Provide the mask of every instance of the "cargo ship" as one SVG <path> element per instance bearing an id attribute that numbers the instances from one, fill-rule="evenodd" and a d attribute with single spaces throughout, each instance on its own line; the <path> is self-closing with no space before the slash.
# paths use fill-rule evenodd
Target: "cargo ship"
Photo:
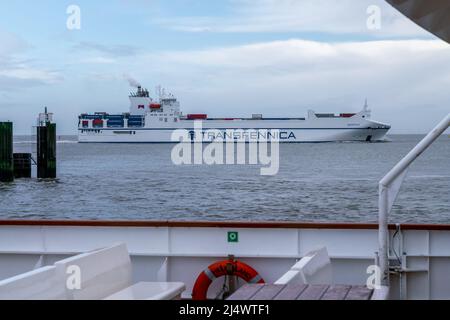
<path id="1" fill-rule="evenodd" d="M 130 94 L 130 108 L 128 113 L 112 115 L 105 112 L 97 112 L 93 114 L 83 114 L 79 115 L 78 135 L 80 143 L 173 143 L 172 134 L 177 129 L 189 130 L 191 139 L 195 139 L 195 123 L 201 121 L 201 141 L 211 142 L 220 138 L 224 141 L 234 140 L 240 142 L 258 141 L 258 138 L 274 139 L 283 143 L 308 142 L 327 142 L 360 141 L 364 142 L 383 141 L 391 125 L 375 121 L 370 119 L 371 113 L 366 102 L 363 110 L 358 113 L 316 113 L 310 109 L 306 118 L 267 118 L 259 114 L 253 114 L 251 118 L 211 118 L 204 114 L 190 114 L 184 115 L 181 111 L 179 102 L 173 94 L 160 93 L 158 99 L 151 98 L 148 90 L 138 86 L 136 92 Z M 249 131 L 257 131 L 255 140 L 250 137 Z"/>

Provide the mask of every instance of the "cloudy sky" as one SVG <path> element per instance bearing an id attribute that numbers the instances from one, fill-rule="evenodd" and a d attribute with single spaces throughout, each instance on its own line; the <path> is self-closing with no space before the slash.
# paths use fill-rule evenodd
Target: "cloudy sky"
<path id="1" fill-rule="evenodd" d="M 45 105 L 55 114 L 60 134 L 75 134 L 78 113 L 99 111 L 122 112 L 128 109 L 128 94 L 131 90 L 125 78 L 135 78 L 152 92 L 157 85 L 164 86 L 178 97 L 185 113 L 207 113 L 212 116 L 236 117 L 259 113 L 269 116 L 304 116 L 308 109 L 324 112 L 347 112 L 360 111 L 367 97 L 374 119 L 393 124 L 393 133 L 424 133 L 450 111 L 450 46 L 424 31 L 402 16 L 382 0 L 134 0 L 44 0 L 38 1 L 20 0 L 12 1 L 0 0 L 0 120 L 14 120 L 17 134 L 30 134 L 37 114 Z M 67 29 L 67 7 L 74 4 L 81 8 L 81 30 Z M 374 4 L 381 10 L 380 29 L 374 29 L 367 26 Z"/>

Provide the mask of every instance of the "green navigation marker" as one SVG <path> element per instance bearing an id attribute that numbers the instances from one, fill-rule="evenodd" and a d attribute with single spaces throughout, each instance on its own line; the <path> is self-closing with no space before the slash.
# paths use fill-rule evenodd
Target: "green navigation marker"
<path id="1" fill-rule="evenodd" d="M 232 231 L 234 232 L 228 232 L 228 242 L 231 243 L 235 243 L 239 242 L 239 234 L 240 233 Z"/>

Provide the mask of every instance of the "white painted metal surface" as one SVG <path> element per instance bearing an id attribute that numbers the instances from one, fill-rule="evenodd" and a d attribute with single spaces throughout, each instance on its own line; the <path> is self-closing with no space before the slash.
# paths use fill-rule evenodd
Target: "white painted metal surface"
<path id="1" fill-rule="evenodd" d="M 338 123 L 327 120 L 331 123 L 322 122 L 321 124 L 312 122 L 308 123 L 298 120 L 256 120 L 252 127 L 246 123 L 244 129 L 238 121 L 229 121 L 229 123 L 219 123 L 224 121 L 213 122 L 212 120 L 207 122 L 203 121 L 203 128 L 202 132 L 206 138 L 201 142 L 211 142 L 214 138 L 207 138 L 212 136 L 207 133 L 207 130 L 218 130 L 219 134 L 215 134 L 214 137 L 223 136 L 227 135 L 226 130 L 242 130 L 244 133 L 235 133 L 236 139 L 242 139 L 243 142 L 248 142 L 249 130 L 266 130 L 274 135 L 278 142 L 283 143 L 326 142 L 333 142 L 354 141 L 365 142 L 370 136 L 370 141 L 383 141 L 389 128 L 382 124 L 378 124 L 369 120 L 356 121 L 357 127 L 351 127 L 348 122 L 344 122 Z M 144 128 L 140 129 L 136 128 L 90 130 L 79 130 L 78 142 L 83 143 L 178 143 L 172 140 L 172 134 L 175 130 L 182 129 L 193 131 L 194 124 L 190 120 L 188 124 L 180 123 L 184 126 L 174 126 L 166 128 L 162 128 L 148 129 Z M 261 139 L 266 139 L 267 135 L 263 135 Z M 281 134 L 277 134 L 275 130 L 279 130 Z M 305 127 L 306 125 L 311 126 L 311 128 Z"/>
<path id="2" fill-rule="evenodd" d="M 383 284 L 386 285 L 389 283 L 389 262 L 388 251 L 389 247 L 388 230 L 388 216 L 390 211 L 399 191 L 404 178 L 409 167 L 414 161 L 418 157 L 450 126 L 450 114 L 449 114 L 420 142 L 390 171 L 386 175 L 379 183 L 379 257 L 381 272 L 383 276 Z"/>
<path id="3" fill-rule="evenodd" d="M 291 284 L 333 284 L 331 261 L 328 255 L 327 249 L 325 247 L 313 251 L 307 254 L 298 262 L 285 274 L 274 283 L 276 284 L 284 285 Z"/>
<path id="4" fill-rule="evenodd" d="M 66 296 L 65 282 L 63 277 L 59 277 L 55 266 L 47 266 L 34 270 L 0 281 L 0 300 L 63 300 Z"/>
<path id="5" fill-rule="evenodd" d="M 425 29 L 439 37 L 447 42 L 450 42 L 450 1 L 444 0 L 387 0 L 389 3 L 413 21 Z"/>
<path id="6" fill-rule="evenodd" d="M 0 282 L 0 300 L 98 300 L 102 299 L 113 300 L 172 300 L 180 297 L 185 288 L 184 283 L 174 282 L 140 282 L 133 285 L 131 280 L 132 264 L 125 244 L 123 243 L 79 254 L 56 262 L 51 266 L 39 267 L 42 259 L 35 265 L 37 269 L 5 279 Z"/>
<path id="7" fill-rule="evenodd" d="M 65 280 L 64 283 L 70 282 L 71 276 L 79 276 L 79 288 L 76 289 L 65 286 L 68 299 L 83 300 L 96 300 L 104 298 L 120 290 L 127 288 L 132 284 L 131 280 L 132 276 L 132 267 L 129 255 L 125 243 L 115 245 L 113 244 L 101 249 L 88 252 L 61 260 L 55 263 L 57 273 Z M 72 270 L 73 266 L 77 268 Z"/>
<path id="8" fill-rule="evenodd" d="M 139 282 L 134 285 L 130 287 L 120 291 L 104 299 L 106 300 L 173 300 L 179 298 L 185 289 L 185 285 L 180 282 Z"/>
<path id="9" fill-rule="evenodd" d="M 108 227 L 66 226 L 16 226 L 0 225 L 0 279 L 4 279 L 33 269 L 40 259 L 44 265 L 50 265 L 65 257 L 120 242 L 125 242 L 131 255 L 133 274 L 133 283 L 145 281 L 182 282 L 186 284 L 186 290 L 182 297 L 189 297 L 194 283 L 200 272 L 213 262 L 227 258 L 230 254 L 255 268 L 266 282 L 274 282 L 295 264 L 297 260 L 313 250 L 326 246 L 330 256 L 333 272 L 334 282 L 340 284 L 365 284 L 368 276 L 367 268 L 374 263 L 374 253 L 378 250 L 377 228 L 339 229 L 318 226 L 313 228 L 249 228 L 227 227 Z M 390 280 L 392 298 L 419 299 L 450 299 L 450 232 L 450 228 L 410 230 L 400 229 L 393 241 L 402 250 L 397 252 L 401 258 L 402 275 L 393 275 Z M 217 279 L 211 287 L 208 295 L 213 299 L 223 284 L 223 279 Z M 229 231 L 239 231 L 239 242 L 231 243 L 227 240 Z"/>

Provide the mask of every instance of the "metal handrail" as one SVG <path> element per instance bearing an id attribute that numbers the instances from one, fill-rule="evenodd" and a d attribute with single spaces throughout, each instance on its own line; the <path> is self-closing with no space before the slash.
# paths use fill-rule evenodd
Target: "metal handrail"
<path id="1" fill-rule="evenodd" d="M 379 185 L 379 231 L 378 235 L 379 247 L 379 265 L 382 277 L 381 281 L 382 285 L 389 286 L 389 260 L 388 251 L 389 245 L 388 240 L 388 217 L 407 171 L 410 165 L 450 126 L 450 113 L 444 119 L 401 160 L 380 180 Z"/>

